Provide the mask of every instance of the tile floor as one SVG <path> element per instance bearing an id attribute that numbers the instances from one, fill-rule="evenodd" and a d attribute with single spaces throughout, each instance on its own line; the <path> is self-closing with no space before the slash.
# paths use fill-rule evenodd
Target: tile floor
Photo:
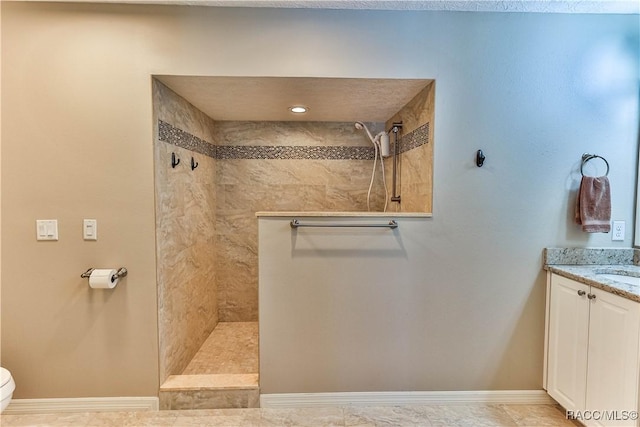
<path id="1" fill-rule="evenodd" d="M 170 427 L 216 426 L 235 427 L 253 426 L 262 427 L 286 426 L 307 427 L 392 427 L 415 426 L 426 427 L 430 426 L 453 427 L 540 427 L 544 426 L 565 427 L 575 427 L 581 424 L 566 420 L 562 409 L 553 405 L 433 405 L 429 406 L 361 407 L 340 407 L 285 409 L 238 409 L 128 412 L 76 413 L 42 414 L 36 415 L 0 415 L 0 424 L 4 427 L 30 426 L 73 427 L 100 427 L 104 426 L 141 427 L 147 426 Z"/>
<path id="2" fill-rule="evenodd" d="M 0 415 L 0 426 L 5 427 L 45 427 L 100 427 L 104 426 L 131 427 L 170 427 L 215 426 L 236 427 L 252 426 L 263 427 L 331 427 L 335 426 L 352 427 L 402 427 L 406 426 L 477 427 L 541 427 L 545 426 L 564 427 L 575 427 L 581 424 L 566 420 L 563 409 L 553 405 L 432 405 L 428 406 L 362 407 L 334 407 L 287 409 L 264 408 L 246 409 L 216 409 L 116 412 L 68 413 L 21 415 Z M 235 323 L 219 323 L 219 324 L 178 380 L 194 378 L 198 375 L 219 377 L 219 374 L 244 375 L 257 375 L 258 369 L 258 322 Z M 182 386 L 178 385 L 176 390 L 181 390 Z"/>
<path id="3" fill-rule="evenodd" d="M 258 332 L 258 322 L 219 322 L 212 332 L 183 372 L 182 375 L 207 374 L 257 374 L 259 369 Z"/>

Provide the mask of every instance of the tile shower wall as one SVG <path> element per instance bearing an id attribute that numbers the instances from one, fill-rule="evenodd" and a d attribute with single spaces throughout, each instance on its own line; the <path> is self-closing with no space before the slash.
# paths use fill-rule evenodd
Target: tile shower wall
<path id="1" fill-rule="evenodd" d="M 398 193 L 401 197 L 401 203 L 392 203 L 389 210 L 403 212 L 432 212 L 433 166 L 433 129 L 435 86 L 435 82 L 432 82 L 417 95 L 391 119 L 386 123 L 387 129 L 391 128 L 392 123 L 401 121 L 403 125 L 398 166 L 397 181 Z M 387 181 L 391 192 L 391 160 L 386 165 Z M 393 143 L 393 133 L 391 137 Z"/>
<path id="2" fill-rule="evenodd" d="M 214 146 L 213 123 L 210 119 L 159 82 L 154 81 L 153 87 L 154 105 L 154 123 L 160 123 L 155 132 L 156 230 L 160 377 L 161 384 L 169 375 L 181 373 L 217 324 L 219 315 L 214 261 L 216 257 L 215 213 L 216 209 L 216 161 L 212 155 Z M 181 162 L 173 169 L 171 165 L 172 152 Z M 195 170 L 191 169 L 191 157 L 199 164 Z M 167 137 L 167 130 L 175 133 Z"/>

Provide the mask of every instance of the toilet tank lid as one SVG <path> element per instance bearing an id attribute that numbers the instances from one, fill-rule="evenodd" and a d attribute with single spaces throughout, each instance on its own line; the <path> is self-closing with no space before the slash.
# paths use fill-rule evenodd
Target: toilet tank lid
<path id="1" fill-rule="evenodd" d="M 8 383 L 11 379 L 11 375 L 9 371 L 7 369 L 3 368 L 0 367 L 0 387 L 3 386 Z"/>

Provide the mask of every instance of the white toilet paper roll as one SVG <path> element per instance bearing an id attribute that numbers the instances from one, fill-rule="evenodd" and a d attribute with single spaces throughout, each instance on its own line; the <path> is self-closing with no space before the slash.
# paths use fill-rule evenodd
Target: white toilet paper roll
<path id="1" fill-rule="evenodd" d="M 89 286 L 94 289 L 110 289 L 114 288 L 117 284 L 118 280 L 117 273 L 117 269 L 94 269 L 91 273 L 89 279 Z"/>

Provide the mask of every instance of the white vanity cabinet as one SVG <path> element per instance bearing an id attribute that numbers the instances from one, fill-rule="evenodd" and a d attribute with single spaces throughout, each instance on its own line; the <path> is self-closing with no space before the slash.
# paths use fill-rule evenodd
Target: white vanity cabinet
<path id="1" fill-rule="evenodd" d="M 551 274 L 548 299 L 547 360 L 546 384 L 548 393 L 568 411 L 584 411 L 588 418 L 579 420 L 589 426 L 638 426 L 638 421 L 625 419 L 628 411 L 638 411 L 639 366 L 640 360 L 640 303 L 601 290 L 555 274 Z M 612 411 L 603 415 L 603 411 Z"/>

